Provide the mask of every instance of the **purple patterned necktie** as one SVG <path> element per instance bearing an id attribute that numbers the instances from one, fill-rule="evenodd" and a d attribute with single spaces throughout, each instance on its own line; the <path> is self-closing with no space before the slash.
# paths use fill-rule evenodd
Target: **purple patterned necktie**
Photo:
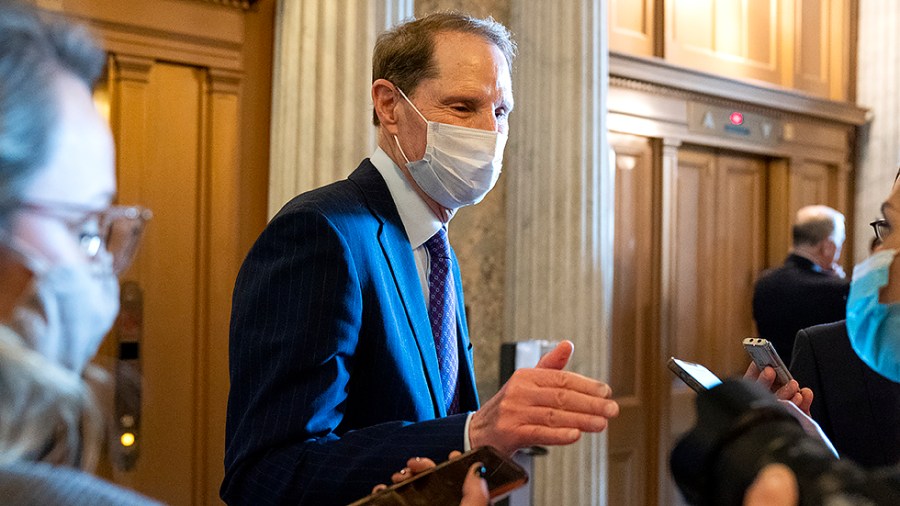
<path id="1" fill-rule="evenodd" d="M 453 277 L 451 269 L 450 248 L 445 229 L 441 229 L 425 243 L 430 259 L 430 272 L 428 276 L 429 292 L 429 305 L 428 310 L 439 366 L 444 396 L 443 401 L 448 414 L 458 413 L 458 351 L 456 335 L 456 302 Z"/>

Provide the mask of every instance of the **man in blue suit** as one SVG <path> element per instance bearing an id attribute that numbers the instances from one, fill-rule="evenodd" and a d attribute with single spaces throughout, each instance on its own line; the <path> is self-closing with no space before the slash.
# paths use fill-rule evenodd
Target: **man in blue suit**
<path id="1" fill-rule="evenodd" d="M 235 287 L 230 340 L 231 388 L 227 415 L 226 474 L 220 494 L 229 504 L 345 504 L 366 494 L 375 483 L 385 482 L 414 455 L 442 461 L 451 452 L 490 444 L 508 453 L 532 444 L 572 444 L 584 432 L 601 432 L 619 411 L 607 384 L 563 370 L 574 348 L 566 341 L 543 358 L 536 369 L 520 370 L 479 410 L 458 265 L 446 239 L 447 225 L 458 207 L 478 203 L 497 181 L 513 103 L 510 69 L 516 48 L 505 27 L 496 22 L 443 12 L 401 25 L 380 36 L 374 52 L 372 93 L 379 148 L 346 179 L 296 197 L 275 216 L 245 259 Z"/>

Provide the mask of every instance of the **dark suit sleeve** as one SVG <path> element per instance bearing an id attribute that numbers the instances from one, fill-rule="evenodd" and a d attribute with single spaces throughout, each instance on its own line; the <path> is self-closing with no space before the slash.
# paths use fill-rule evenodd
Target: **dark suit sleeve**
<path id="1" fill-rule="evenodd" d="M 422 456 L 443 460 L 451 449 L 461 449 L 466 414 L 418 423 L 396 421 L 338 435 L 345 410 L 349 382 L 361 324 L 362 301 L 361 288 L 347 242 L 327 218 L 312 210 L 281 212 L 265 230 L 243 264 L 234 291 L 230 344 L 231 387 L 227 414 L 225 476 L 221 491 L 222 497 L 229 504 L 345 504 L 369 493 L 372 486 L 385 481 L 411 457 Z"/>
<path id="2" fill-rule="evenodd" d="M 796 336 L 792 356 L 792 361 L 789 368 L 793 377 L 799 384 L 801 388 L 808 387 L 813 391 L 814 396 L 810 411 L 812 418 L 817 421 L 829 437 L 833 434 L 831 423 L 823 402 L 815 400 L 817 395 L 824 397 L 824 386 L 817 363 L 817 358 L 806 329 L 801 329 Z"/>

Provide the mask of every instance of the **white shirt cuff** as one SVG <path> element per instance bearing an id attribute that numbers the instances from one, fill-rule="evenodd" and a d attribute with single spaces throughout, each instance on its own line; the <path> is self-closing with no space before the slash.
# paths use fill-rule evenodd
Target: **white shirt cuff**
<path id="1" fill-rule="evenodd" d="M 469 428 L 472 417 L 474 414 L 474 412 L 469 412 L 465 423 L 464 430 L 464 440 L 463 451 L 464 453 L 472 450 L 469 435 Z"/>

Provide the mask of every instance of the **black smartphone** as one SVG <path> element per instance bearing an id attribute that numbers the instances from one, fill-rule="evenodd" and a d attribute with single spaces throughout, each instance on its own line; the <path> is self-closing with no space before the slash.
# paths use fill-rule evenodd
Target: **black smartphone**
<path id="1" fill-rule="evenodd" d="M 775 386 L 780 387 L 786 384 L 793 379 L 788 369 L 776 351 L 772 343 L 765 339 L 761 338 L 745 338 L 743 341 L 743 346 L 761 372 L 766 367 L 772 367 L 776 372 Z"/>
<path id="2" fill-rule="evenodd" d="M 449 460 L 421 473 L 406 481 L 393 485 L 378 493 L 366 497 L 348 506 L 385 506 L 389 505 L 458 506 L 462 498 L 462 486 L 471 466 L 480 461 L 486 469 L 486 474 L 482 477 L 486 480 L 491 500 L 496 499 L 527 483 L 528 476 L 524 469 L 507 456 L 502 454 L 492 447 L 486 446 L 468 452 L 455 459 Z"/>
<path id="3" fill-rule="evenodd" d="M 702 365 L 671 357 L 668 361 L 668 368 L 680 378 L 681 380 L 698 393 L 713 387 L 721 383 L 721 379 Z"/>

